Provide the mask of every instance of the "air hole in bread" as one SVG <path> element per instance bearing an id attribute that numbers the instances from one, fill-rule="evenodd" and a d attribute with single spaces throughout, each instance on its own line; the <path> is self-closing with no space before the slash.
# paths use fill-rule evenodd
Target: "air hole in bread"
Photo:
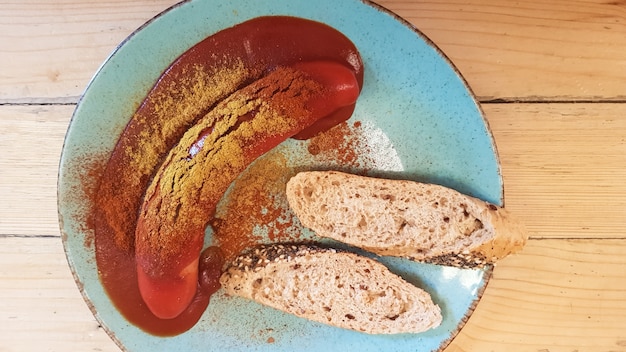
<path id="1" fill-rule="evenodd" d="M 475 219 L 474 222 L 474 231 L 479 230 L 484 228 L 484 225 L 482 221 L 478 219 Z"/>
<path id="2" fill-rule="evenodd" d="M 357 225 L 358 228 L 366 228 L 368 224 L 366 219 L 365 216 L 362 215 L 360 220 L 358 224 Z"/>
<path id="3" fill-rule="evenodd" d="M 394 201 L 396 200 L 396 197 L 394 195 L 390 194 L 383 194 L 381 197 L 383 200 Z"/>
<path id="4" fill-rule="evenodd" d="M 354 320 L 355 318 L 355 316 L 351 314 L 346 314 L 345 317 L 350 320 Z"/>

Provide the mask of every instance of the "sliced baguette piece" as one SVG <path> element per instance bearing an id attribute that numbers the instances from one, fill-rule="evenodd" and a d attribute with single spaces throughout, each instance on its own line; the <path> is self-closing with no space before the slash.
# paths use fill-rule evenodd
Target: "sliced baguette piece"
<path id="1" fill-rule="evenodd" d="M 299 173 L 288 181 L 286 189 L 287 198 L 290 206 L 303 225 L 311 229 L 318 235 L 356 246 L 380 255 L 405 257 L 417 261 L 467 268 L 483 267 L 519 250 L 524 246 L 528 236 L 524 227 L 503 208 L 463 194 L 447 187 L 404 180 L 394 180 L 368 177 L 333 171 L 312 171 Z"/>
<path id="2" fill-rule="evenodd" d="M 373 259 L 345 251 L 306 244 L 274 244 L 258 246 L 237 257 L 221 276 L 220 282 L 227 294 L 243 297 L 291 314 L 325 324 L 370 334 L 419 333 L 439 326 L 442 320 L 441 310 L 432 300 L 428 293 L 389 271 L 387 267 Z"/>

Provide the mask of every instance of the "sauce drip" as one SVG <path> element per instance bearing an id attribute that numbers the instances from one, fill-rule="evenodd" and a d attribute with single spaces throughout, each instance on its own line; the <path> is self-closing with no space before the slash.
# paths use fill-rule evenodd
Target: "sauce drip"
<path id="1" fill-rule="evenodd" d="M 209 246 L 201 253 L 199 263 L 199 291 L 209 296 L 217 291 L 220 287 L 219 279 L 221 275 L 221 269 L 225 263 L 224 257 L 219 247 L 215 246 Z"/>

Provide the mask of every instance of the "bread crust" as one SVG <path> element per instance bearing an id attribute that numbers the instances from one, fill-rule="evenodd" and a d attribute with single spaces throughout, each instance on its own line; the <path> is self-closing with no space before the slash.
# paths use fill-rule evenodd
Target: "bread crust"
<path id="1" fill-rule="evenodd" d="M 494 263 L 512 253 L 519 251 L 526 243 L 528 234 L 523 225 L 504 208 L 439 185 L 428 184 L 405 180 L 393 180 L 368 177 L 334 171 L 310 171 L 299 173 L 287 183 L 286 192 L 290 206 L 305 227 L 310 228 L 320 236 L 327 237 L 359 247 L 380 255 L 405 257 L 417 261 L 467 268 L 475 268 Z"/>
<path id="2" fill-rule="evenodd" d="M 442 318 L 440 308 L 434 304 L 429 294 L 392 273 L 383 265 L 373 259 L 345 251 L 308 244 L 273 244 L 258 246 L 239 256 L 227 267 L 220 280 L 222 286 L 228 294 L 244 297 L 303 318 L 338 327 L 373 334 L 419 333 L 440 325 Z"/>

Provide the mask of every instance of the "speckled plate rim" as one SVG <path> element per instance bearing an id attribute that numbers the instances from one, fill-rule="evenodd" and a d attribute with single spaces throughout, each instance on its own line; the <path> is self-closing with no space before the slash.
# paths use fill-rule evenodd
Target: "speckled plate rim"
<path id="1" fill-rule="evenodd" d="M 482 121 L 489 138 L 489 142 L 495 159 L 497 176 L 499 180 L 499 199 L 492 198 L 487 200 L 497 203 L 504 204 L 504 195 L 497 150 L 486 119 L 482 110 L 471 89 L 459 71 L 444 53 L 428 38 L 410 23 L 380 5 L 367 1 L 351 1 L 346 2 L 368 6 L 378 11 L 382 14 L 390 16 L 396 21 L 412 31 L 432 49 L 436 52 L 440 59 L 446 64 L 463 86 Z M 127 350 L 126 344 L 117 337 L 117 333 L 108 326 L 106 319 L 102 318 L 97 307 L 93 303 L 89 293 L 84 284 L 84 275 L 80 273 L 68 244 L 68 236 L 72 235 L 71 231 L 66 231 L 67 227 L 64 220 L 67 216 L 61 211 L 65 206 L 61 201 L 63 197 L 59 196 L 59 219 L 64 247 L 72 273 L 81 292 L 90 309 L 106 331 L 122 350 Z M 136 36 L 164 16 L 172 16 L 176 10 L 193 3 L 201 2 L 202 0 L 186 1 L 175 5 L 157 15 L 135 31 L 118 46 L 101 66 L 87 87 L 84 95 L 80 99 L 69 126 L 71 127 L 77 117 L 77 112 L 82 103 L 85 96 L 89 91 L 93 83 L 97 80 L 100 73 L 116 54 Z M 475 292 L 474 297 L 465 314 L 458 323 L 455 330 L 451 331 L 448 337 L 443 339 L 437 348 L 428 350 L 441 350 L 445 348 L 463 326 L 472 313 L 483 294 L 492 273 L 492 267 L 482 269 L 480 283 Z M 61 183 L 63 179 L 63 155 L 59 171 L 59 194 L 61 194 Z M 66 150 L 66 144 L 64 144 L 64 155 Z"/>

